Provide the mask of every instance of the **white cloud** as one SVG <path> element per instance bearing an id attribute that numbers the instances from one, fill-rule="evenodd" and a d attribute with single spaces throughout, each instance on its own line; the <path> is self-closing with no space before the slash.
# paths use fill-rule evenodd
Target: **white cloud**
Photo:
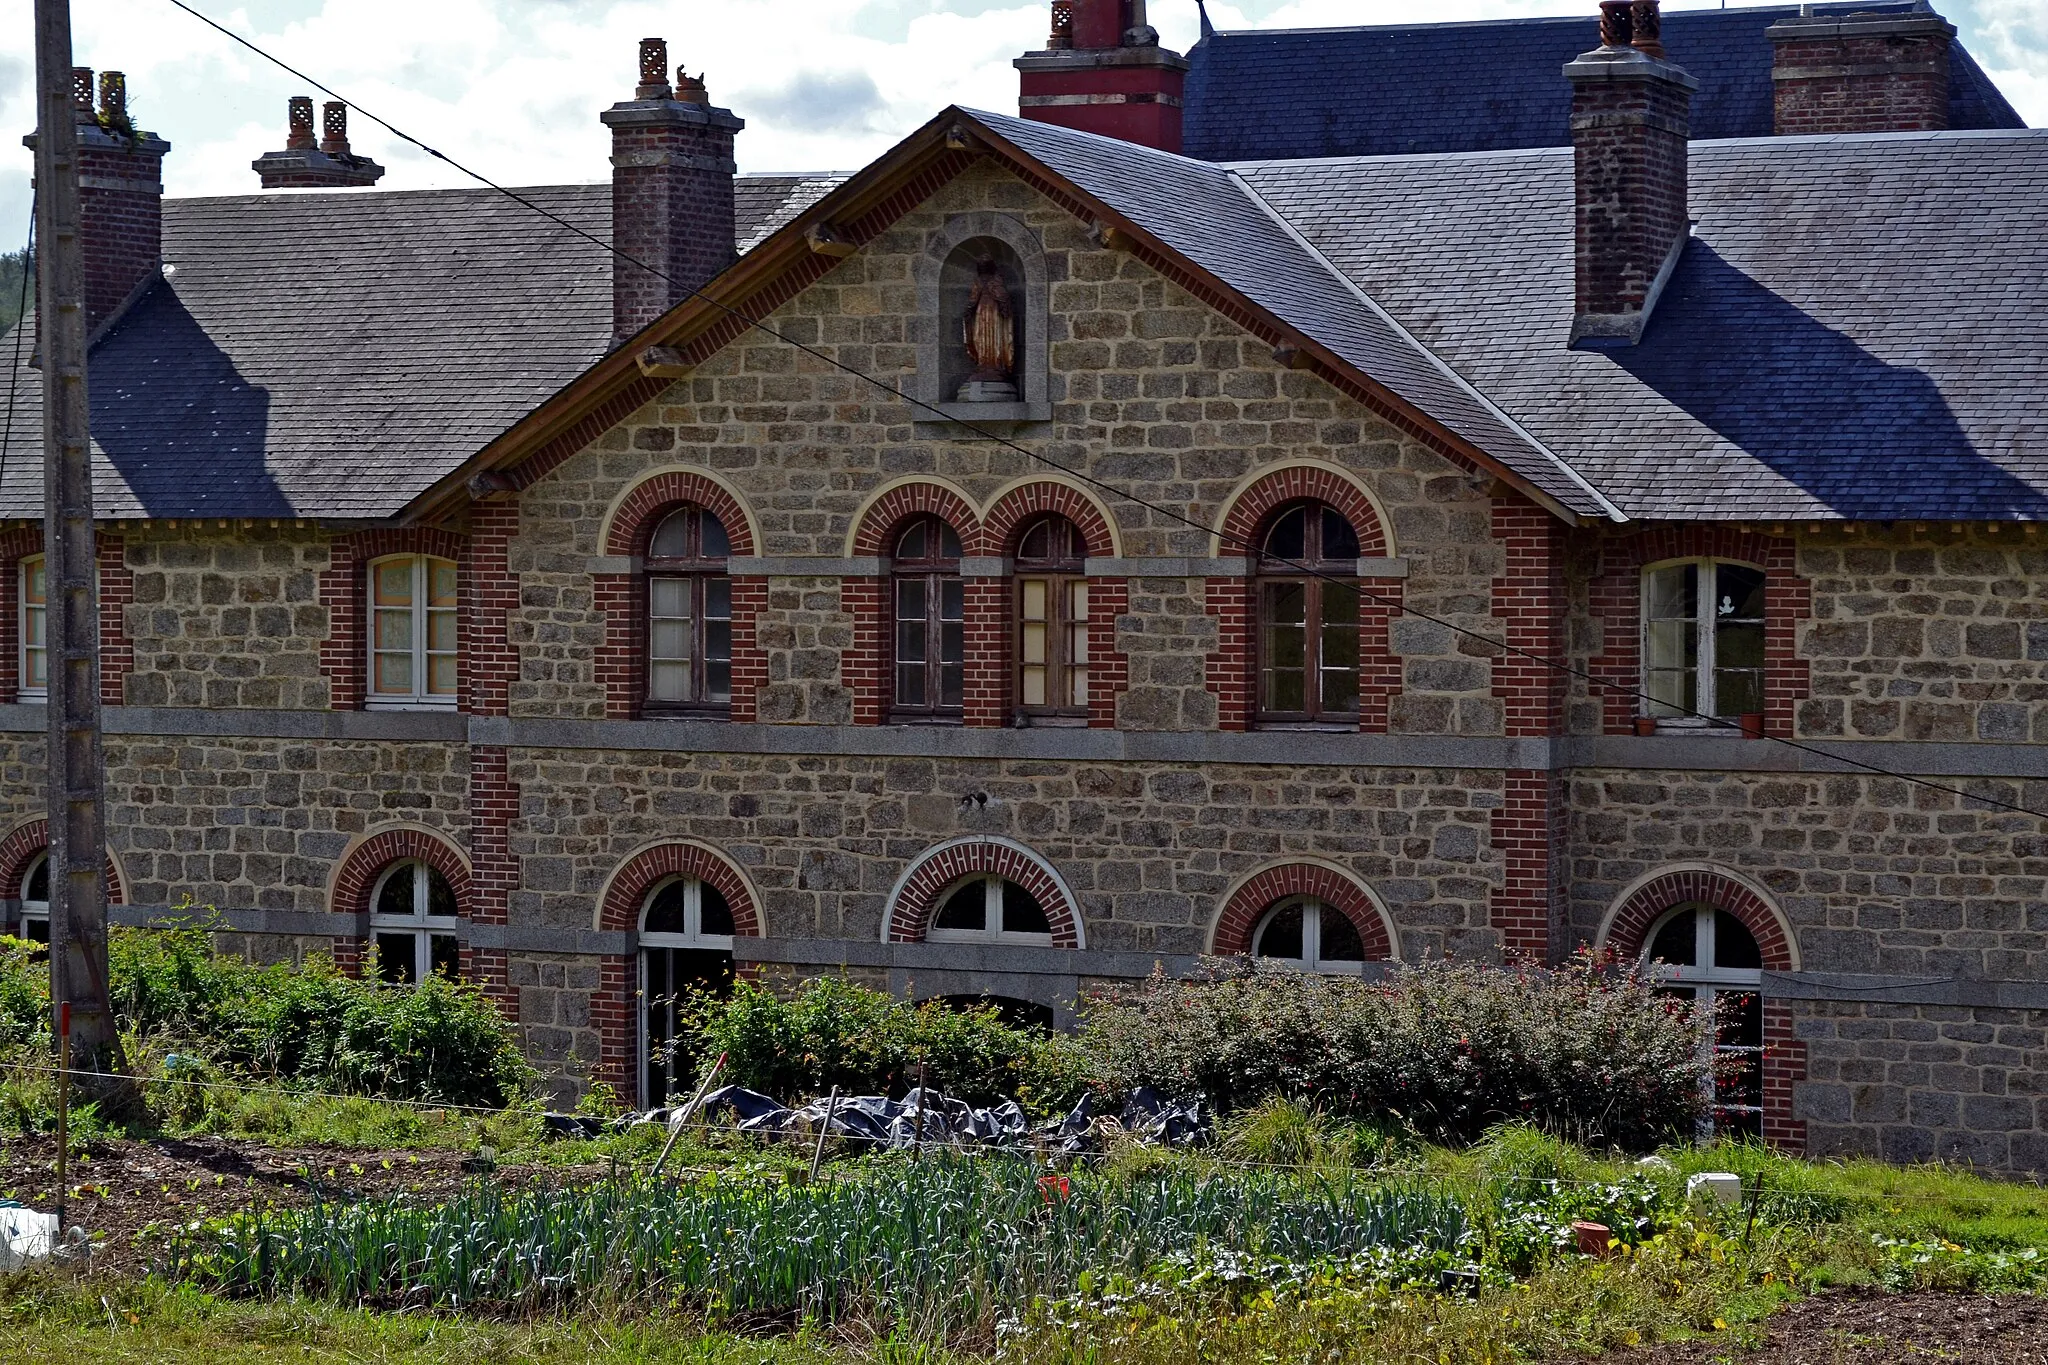
<path id="1" fill-rule="evenodd" d="M 197 7 L 422 139 L 500 181 L 529 184 L 603 179 L 609 142 L 596 114 L 631 93 L 639 38 L 665 34 L 675 61 L 705 73 L 714 98 L 750 120 L 737 151 L 745 170 L 851 169 L 864 164 L 949 103 L 1001 110 L 1015 108 L 1014 55 L 1044 42 L 1048 0 L 618 0 L 192 0 Z M 173 195 L 236 193 L 256 188 L 250 161 L 283 143 L 285 99 L 313 90 L 161 0 L 91 0 L 75 4 L 76 61 L 127 70 L 138 119 L 174 143 L 165 178 Z M 1215 0 L 1208 9 L 1218 28 L 1295 27 L 1590 13 L 1589 0 L 1357 0 Z M 1939 0 L 2029 122 L 2048 125 L 2048 0 Z M 25 59 L 33 0 L 0 0 L 0 32 L 23 36 L 0 62 L 0 192 L 0 247 L 25 234 L 29 159 L 17 136 L 35 123 Z M 356 116 L 355 147 L 387 165 L 386 188 L 413 188 L 468 183 L 448 168 Z M 1198 34 L 1195 0 L 1151 0 L 1149 17 L 1169 45 L 1185 50 Z"/>

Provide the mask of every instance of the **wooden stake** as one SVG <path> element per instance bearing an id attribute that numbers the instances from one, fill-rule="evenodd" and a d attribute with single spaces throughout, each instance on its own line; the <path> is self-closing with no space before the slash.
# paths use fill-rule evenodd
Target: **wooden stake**
<path id="1" fill-rule="evenodd" d="M 815 1184 L 818 1177 L 824 1148 L 831 1123 L 836 1112 L 836 1105 L 839 1089 L 835 1084 L 831 1089 L 826 1112 L 820 1127 L 818 1136 L 809 1170 L 809 1182 Z"/>
<path id="2" fill-rule="evenodd" d="M 727 1054 L 722 1053 L 701 1082 L 689 1108 L 694 1109 L 700 1105 L 712 1082 L 726 1064 Z M 680 1135 L 682 1123 L 672 1121 L 669 1135 L 651 1172 L 651 1177 L 658 1177 L 672 1149 Z"/>

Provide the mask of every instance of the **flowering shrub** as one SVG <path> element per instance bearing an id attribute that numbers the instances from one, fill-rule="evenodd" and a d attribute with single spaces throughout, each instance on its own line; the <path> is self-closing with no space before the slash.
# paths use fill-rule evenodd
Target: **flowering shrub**
<path id="1" fill-rule="evenodd" d="M 1083 1044 L 1108 1087 L 1120 1090 L 1146 1085 L 1176 1095 L 1199 1094 L 1230 1111 L 1276 1095 L 1305 1099 L 1328 1113 L 1373 1120 L 1396 1119 L 1431 1141 L 1470 1142 L 1499 1122 L 1526 1122 L 1589 1144 L 1645 1149 L 1693 1129 L 1702 1112 L 1710 1062 L 1702 1043 L 1710 1021 L 1697 1006 L 1661 994 L 1645 976 L 1582 957 L 1560 968 L 1512 970 L 1440 963 L 1401 969 L 1385 983 L 1218 963 L 1197 980 L 1153 978 L 1139 986 L 1107 989 L 1087 1003 Z"/>

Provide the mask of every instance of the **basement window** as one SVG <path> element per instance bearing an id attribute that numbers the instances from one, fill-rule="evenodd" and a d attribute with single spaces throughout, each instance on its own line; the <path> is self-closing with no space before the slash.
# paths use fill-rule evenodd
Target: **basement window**
<path id="1" fill-rule="evenodd" d="M 943 896 L 928 937 L 931 942 L 996 942 L 1051 947 L 1054 938 L 1048 915 L 1040 901 L 1024 887 L 993 874 L 978 874 L 957 885 Z"/>
<path id="2" fill-rule="evenodd" d="M 1311 897 L 1292 897 L 1270 907 L 1255 933 L 1252 950 L 1254 958 L 1275 965 L 1324 974 L 1357 974 L 1363 971 L 1365 951 L 1360 931 L 1341 910 Z"/>
<path id="3" fill-rule="evenodd" d="M 459 974 L 459 907 L 452 886 L 441 872 L 420 861 L 404 861 L 385 871 L 372 894 L 370 924 L 378 977 L 388 985 L 413 985 L 437 973 L 452 979 Z"/>

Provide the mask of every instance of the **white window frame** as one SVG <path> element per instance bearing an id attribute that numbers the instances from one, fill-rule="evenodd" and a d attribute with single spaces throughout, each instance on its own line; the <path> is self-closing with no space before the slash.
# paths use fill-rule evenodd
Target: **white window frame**
<path id="1" fill-rule="evenodd" d="M 32 857 L 25 866 L 21 880 L 21 898 L 18 904 L 17 937 L 28 939 L 27 928 L 31 921 L 42 923 L 45 930 L 43 942 L 48 943 L 51 920 L 51 906 L 48 899 L 37 901 L 28 899 L 28 889 L 38 869 L 48 872 L 49 854 L 47 848 Z"/>
<path id="2" fill-rule="evenodd" d="M 1006 931 L 1002 927 L 1002 888 L 1007 880 L 997 873 L 976 873 L 951 883 L 933 902 L 932 923 L 926 935 L 928 941 L 942 943 L 999 943 L 1015 945 L 1051 947 L 1055 944 L 1052 932 L 1042 934 Z M 984 927 L 978 931 L 937 927 L 938 916 L 956 895 L 978 880 L 984 887 Z M 1035 893 L 1050 927 L 1052 910 Z"/>
<path id="3" fill-rule="evenodd" d="M 17 645 L 17 701 L 30 704 L 47 703 L 47 683 L 49 663 L 47 555 L 38 554 L 22 558 L 17 565 L 17 613 L 16 617 Z M 39 567 L 43 570 L 44 582 L 43 604 L 31 606 L 29 590 L 30 576 Z M 31 656 L 39 652 L 43 660 L 46 686 L 29 685 Z M 40 646 L 31 645 L 31 619 L 40 622 Z"/>
<path id="4" fill-rule="evenodd" d="M 1326 975 L 1361 975 L 1365 968 L 1364 961 L 1323 961 L 1321 957 L 1321 920 L 1325 913 L 1341 916 L 1345 913 L 1313 896 L 1302 895 L 1283 898 L 1268 907 L 1259 920 L 1252 937 L 1250 950 L 1254 960 L 1286 969 Z M 1267 931 L 1280 914 L 1298 905 L 1303 909 L 1303 958 L 1261 957 L 1258 951 Z M 1361 932 L 1359 936 L 1362 950 L 1364 937 Z"/>
<path id="5" fill-rule="evenodd" d="M 1763 969 L 1724 968 L 1714 965 L 1717 947 L 1719 907 L 1694 902 L 1659 917 L 1646 936 L 1642 959 L 1648 976 L 1661 983 L 1693 989 L 1696 1001 L 1713 1017 L 1723 993 L 1755 996 L 1761 1008 Z M 1667 926 L 1685 915 L 1694 917 L 1695 966 L 1666 964 L 1653 958 L 1656 943 Z M 1716 1127 L 1715 1116 L 1721 1112 L 1755 1114 L 1761 1122 L 1761 1106 L 1722 1104 L 1711 1071 L 1707 1080 L 1709 1108 L 1701 1124 L 1700 1137 L 1710 1139 Z M 1702 1046 L 1707 1060 L 1734 1055 L 1753 1056 L 1760 1067 L 1766 1047 L 1724 1044 L 1711 1030 Z"/>
<path id="6" fill-rule="evenodd" d="M 652 1101 L 654 1064 L 650 1046 L 647 993 L 649 977 L 647 954 L 651 951 L 677 950 L 733 953 L 735 935 L 705 934 L 702 928 L 702 879 L 686 875 L 666 878 L 656 883 L 643 897 L 640 914 L 637 957 L 638 981 L 636 1012 L 639 1043 L 641 1097 Z M 684 888 L 684 929 L 682 933 L 646 931 L 645 924 L 657 897 L 679 882 Z M 676 1076 L 663 1077 L 673 1086 Z"/>
<path id="7" fill-rule="evenodd" d="M 362 587 L 365 615 L 365 707 L 375 710 L 453 710 L 459 707 L 461 686 L 459 578 L 457 605 L 440 608 L 429 606 L 432 564 L 443 564 L 455 569 L 455 561 L 428 554 L 383 555 L 369 562 Z M 391 610 L 406 610 L 412 614 L 412 638 L 409 650 L 415 688 L 407 693 L 377 691 L 377 655 L 397 652 L 378 650 L 379 607 L 376 598 L 378 569 L 399 561 L 409 561 L 412 569 L 412 606 Z M 456 648 L 448 650 L 428 650 L 430 617 L 444 613 L 455 622 Z M 455 692 L 436 693 L 429 690 L 431 663 L 436 656 L 455 659 Z"/>
<path id="8" fill-rule="evenodd" d="M 446 876 L 419 859 L 404 859 L 385 867 L 373 885 L 370 899 L 369 944 L 374 949 L 381 935 L 407 934 L 412 938 L 414 955 L 412 978 L 408 985 L 416 987 L 433 974 L 432 940 L 436 937 L 456 937 L 459 955 L 461 916 L 437 916 L 427 913 L 431 902 L 431 877 L 437 875 Z M 413 913 L 403 916 L 379 912 L 385 887 L 392 877 L 407 868 L 419 869 L 413 880 Z"/>
<path id="9" fill-rule="evenodd" d="M 1741 737 L 1735 714 L 1723 714 L 1719 707 L 1717 647 L 1717 569 L 1723 566 L 1745 568 L 1764 576 L 1766 595 L 1769 590 L 1769 573 L 1763 566 L 1741 559 L 1696 556 L 1656 562 L 1642 568 L 1638 584 L 1641 714 L 1659 727 Z M 1697 715 L 1655 715 L 1654 707 L 1667 704 L 1650 700 L 1651 643 L 1650 580 L 1654 574 L 1694 566 L 1698 575 L 1698 609 L 1694 623 L 1696 634 L 1695 690 Z"/>

